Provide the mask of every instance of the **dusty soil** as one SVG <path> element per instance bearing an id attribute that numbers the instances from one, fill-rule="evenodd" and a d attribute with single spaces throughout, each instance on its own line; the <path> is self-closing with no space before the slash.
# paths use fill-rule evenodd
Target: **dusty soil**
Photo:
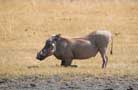
<path id="1" fill-rule="evenodd" d="M 68 78 L 56 75 L 52 75 L 54 76 L 45 77 L 39 76 L 29 76 L 16 79 L 1 79 L 0 82 L 0 90 L 138 90 L 138 78 L 133 78 L 133 79 L 127 76 L 118 77 L 116 76 L 108 76 L 100 77 L 88 75 L 82 76 L 76 76 L 78 75 L 73 76 L 69 76 L 65 75 L 70 78 Z"/>

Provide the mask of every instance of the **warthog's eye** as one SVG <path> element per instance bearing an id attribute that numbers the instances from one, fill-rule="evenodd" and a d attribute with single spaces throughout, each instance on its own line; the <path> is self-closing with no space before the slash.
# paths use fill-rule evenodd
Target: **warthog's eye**
<path id="1" fill-rule="evenodd" d="M 56 46 L 55 43 L 52 43 L 52 52 L 53 54 L 56 50 Z"/>
<path id="2" fill-rule="evenodd" d="M 50 51 L 51 53 L 55 52 L 56 48 L 55 43 L 50 41 L 49 40 L 46 44 L 46 47 L 49 53 Z"/>

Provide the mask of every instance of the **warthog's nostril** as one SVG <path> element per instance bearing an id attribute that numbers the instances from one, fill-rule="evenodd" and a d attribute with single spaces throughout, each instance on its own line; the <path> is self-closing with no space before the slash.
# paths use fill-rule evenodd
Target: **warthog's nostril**
<path id="1" fill-rule="evenodd" d="M 41 60 L 43 60 L 45 56 L 43 55 L 43 51 L 39 51 L 41 52 L 37 52 L 37 54 L 36 59 Z"/>
<path id="2" fill-rule="evenodd" d="M 39 57 L 39 52 L 37 52 L 36 59 L 40 58 Z"/>
<path id="3" fill-rule="evenodd" d="M 44 52 L 40 51 L 40 55 L 44 54 L 42 53 Z"/>

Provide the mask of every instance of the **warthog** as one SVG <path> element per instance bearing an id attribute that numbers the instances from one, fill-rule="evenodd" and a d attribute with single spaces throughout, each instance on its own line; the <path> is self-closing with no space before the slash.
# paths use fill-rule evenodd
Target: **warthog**
<path id="1" fill-rule="evenodd" d="M 100 31 L 97 31 L 93 32 L 86 36 L 79 38 L 72 38 L 70 39 L 62 37 L 60 34 L 55 35 L 51 36 L 47 41 L 46 39 L 46 43 L 43 49 L 38 53 L 36 58 L 40 60 L 42 60 L 49 56 L 54 55 L 56 58 L 61 60 L 61 65 L 66 67 L 71 65 L 73 59 L 87 59 L 91 57 L 95 57 L 98 52 L 100 52 L 102 58 L 103 64 L 102 63 L 102 68 L 105 68 L 107 64 L 108 60 L 107 53 L 107 48 L 110 40 L 112 40 L 111 51 L 110 53 L 112 54 L 112 52 L 113 42 L 111 33 L 108 31 L 98 30 Z"/>

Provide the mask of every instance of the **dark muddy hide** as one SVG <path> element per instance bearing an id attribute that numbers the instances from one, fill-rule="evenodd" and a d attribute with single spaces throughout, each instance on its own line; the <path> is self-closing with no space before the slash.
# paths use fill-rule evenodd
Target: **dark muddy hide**
<path id="1" fill-rule="evenodd" d="M 38 53 L 37 52 L 37 57 L 35 57 L 39 60 L 43 60 L 47 57 L 52 55 L 54 50 L 54 42 L 49 40 L 47 40 L 45 45 L 43 49 Z"/>

